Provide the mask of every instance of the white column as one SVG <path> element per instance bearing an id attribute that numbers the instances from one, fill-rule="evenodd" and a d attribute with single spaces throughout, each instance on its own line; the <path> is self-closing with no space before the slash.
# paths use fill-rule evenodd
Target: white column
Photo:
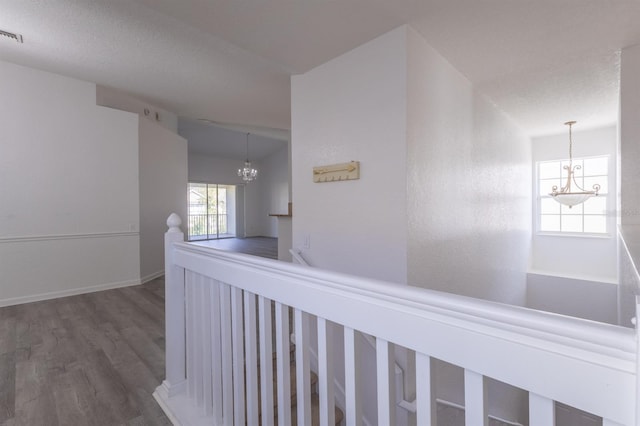
<path id="1" fill-rule="evenodd" d="M 220 282 L 219 288 L 220 298 L 221 343 L 222 385 L 223 404 L 221 424 L 233 424 L 233 354 L 232 350 L 233 342 L 232 314 L 231 307 L 231 289 L 229 285 Z"/>
<path id="2" fill-rule="evenodd" d="M 261 397 L 261 405 L 262 409 L 261 414 L 264 423 L 267 423 L 274 418 L 273 381 L 273 364 L 272 331 L 271 300 L 262 296 L 258 296 L 259 318 L 260 354 Z"/>
<path id="3" fill-rule="evenodd" d="M 320 426 L 335 426 L 334 389 L 333 347 L 333 327 L 331 323 L 323 318 L 317 318 L 318 344 L 318 375 L 320 422 Z"/>
<path id="4" fill-rule="evenodd" d="M 244 379 L 245 375 L 244 360 L 244 346 L 243 311 L 242 290 L 234 287 L 231 291 L 232 334 L 233 375 L 233 385 L 234 425 L 239 426 L 245 426 L 245 392 Z"/>
<path id="5" fill-rule="evenodd" d="M 187 269 L 185 276 L 185 319 L 186 323 L 185 332 L 186 356 L 185 357 L 186 365 L 187 393 L 189 398 L 194 399 L 196 391 L 195 373 L 196 345 L 195 343 L 196 339 L 194 332 L 195 326 L 195 320 L 194 291 L 195 273 Z"/>
<path id="6" fill-rule="evenodd" d="M 396 423 L 395 412 L 396 403 L 395 398 L 395 362 L 394 345 L 382 339 L 376 338 L 377 382 L 378 416 L 378 424 L 382 426 L 386 425 L 390 426 Z"/>
<path id="7" fill-rule="evenodd" d="M 185 304 L 184 269 L 174 264 L 174 254 L 173 243 L 184 241 L 184 235 L 180 229 L 181 219 L 177 214 L 172 213 L 167 220 L 168 230 L 165 234 L 164 244 L 165 248 L 165 320 L 166 334 L 165 338 L 166 344 L 166 380 L 162 383 L 170 397 L 183 391 L 186 384 L 185 345 Z"/>
<path id="8" fill-rule="evenodd" d="M 345 388 L 346 422 L 347 426 L 356 426 L 362 424 L 362 404 L 360 387 L 361 383 L 360 370 L 358 363 L 360 359 L 360 348 L 356 340 L 356 330 L 344 326 L 345 374 Z"/>
<path id="9" fill-rule="evenodd" d="M 288 306 L 277 303 L 275 304 L 276 328 L 277 374 L 277 386 L 278 398 L 277 396 L 278 422 L 278 426 L 291 426 L 291 416 L 290 403 L 291 399 L 290 386 L 290 344 L 289 311 Z"/>
<path id="10" fill-rule="evenodd" d="M 296 309 L 295 314 L 296 361 L 296 374 L 297 396 L 297 425 L 302 426 L 311 426 L 312 417 L 311 408 L 310 369 L 309 346 L 309 316 L 303 311 Z"/>
<path id="11" fill-rule="evenodd" d="M 470 370 L 465 369 L 464 375 L 465 399 L 465 426 L 488 426 L 487 397 L 486 381 L 483 375 L 477 373 Z"/>
<path id="12" fill-rule="evenodd" d="M 222 359 L 224 350 L 221 341 L 221 309 L 220 282 L 209 279 L 206 284 L 208 288 L 210 304 L 211 342 L 212 386 L 212 407 L 214 419 L 219 422 L 223 419 L 223 395 L 225 395 L 223 389 L 223 372 Z M 230 391 L 227 395 L 231 395 Z"/>
<path id="13" fill-rule="evenodd" d="M 256 311 L 256 295 L 246 291 L 244 293 L 244 312 L 245 334 L 245 367 L 247 424 L 252 425 L 259 425 L 259 409 L 258 386 L 258 362 L 257 331 L 256 322 L 257 318 Z"/>
<path id="14" fill-rule="evenodd" d="M 555 425 L 555 404 L 553 400 L 531 392 L 529 394 L 529 426 L 551 426 Z"/>
<path id="15" fill-rule="evenodd" d="M 416 393 L 417 425 L 436 426 L 436 401 L 434 387 L 435 389 L 435 378 L 433 375 L 431 364 L 431 357 L 421 353 L 416 353 Z"/>

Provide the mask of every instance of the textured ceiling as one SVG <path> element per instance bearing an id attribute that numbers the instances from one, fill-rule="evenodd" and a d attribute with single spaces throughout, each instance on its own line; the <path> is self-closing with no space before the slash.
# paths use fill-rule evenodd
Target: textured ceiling
<path id="1" fill-rule="evenodd" d="M 563 132 L 563 121 L 577 119 L 582 129 L 615 122 L 618 105 L 620 49 L 640 42 L 640 0 L 560 0 L 552 1 L 474 0 L 199 0 L 0 0 L 0 29 L 22 33 L 24 45 L 0 38 L 0 58 L 125 90 L 189 119 L 205 118 L 220 123 L 286 129 L 290 127 L 290 75 L 306 71 L 406 22 L 412 25 L 436 49 L 531 136 Z"/>

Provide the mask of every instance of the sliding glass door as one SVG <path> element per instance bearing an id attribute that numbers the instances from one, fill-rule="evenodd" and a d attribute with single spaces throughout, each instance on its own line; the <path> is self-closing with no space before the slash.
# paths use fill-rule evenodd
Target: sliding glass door
<path id="1" fill-rule="evenodd" d="M 224 185 L 201 183 L 189 183 L 188 239 L 191 241 L 234 237 L 236 233 L 235 230 L 235 186 L 231 185 Z"/>

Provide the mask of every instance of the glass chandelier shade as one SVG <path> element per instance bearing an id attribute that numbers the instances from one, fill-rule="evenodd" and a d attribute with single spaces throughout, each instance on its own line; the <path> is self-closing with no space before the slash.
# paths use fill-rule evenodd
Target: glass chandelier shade
<path id="1" fill-rule="evenodd" d="M 595 184 L 592 186 L 592 190 L 586 190 L 579 185 L 575 179 L 575 171 L 581 169 L 580 165 L 573 166 L 572 161 L 572 127 L 577 121 L 569 121 L 564 124 L 569 126 L 569 164 L 564 166 L 563 169 L 567 171 L 567 178 L 565 186 L 560 188 L 556 185 L 552 186 L 552 191 L 549 195 L 555 199 L 560 204 L 566 205 L 570 208 L 575 205 L 581 204 L 591 197 L 597 196 L 600 189 L 601 188 L 599 184 Z M 572 189 L 573 185 L 577 189 Z"/>
<path id="2" fill-rule="evenodd" d="M 238 177 L 241 177 L 244 182 L 251 182 L 257 178 L 258 170 L 254 168 L 249 160 L 249 133 L 247 133 L 246 144 L 246 159 L 244 163 L 244 167 L 239 169 L 237 173 Z"/>

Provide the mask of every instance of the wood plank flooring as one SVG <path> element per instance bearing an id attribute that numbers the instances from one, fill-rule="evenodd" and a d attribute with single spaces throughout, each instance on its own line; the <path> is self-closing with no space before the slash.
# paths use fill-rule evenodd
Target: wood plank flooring
<path id="1" fill-rule="evenodd" d="M 151 394 L 164 377 L 164 279 L 160 278 L 143 285 L 8 307 L 0 308 L 0 426 L 26 425 L 30 426 L 133 425 L 171 425 Z"/>
<path id="2" fill-rule="evenodd" d="M 194 241 L 193 243 L 218 249 L 248 254 L 277 260 L 278 256 L 278 239 L 269 237 L 250 237 L 246 238 L 228 238 L 215 240 L 201 241 Z"/>

